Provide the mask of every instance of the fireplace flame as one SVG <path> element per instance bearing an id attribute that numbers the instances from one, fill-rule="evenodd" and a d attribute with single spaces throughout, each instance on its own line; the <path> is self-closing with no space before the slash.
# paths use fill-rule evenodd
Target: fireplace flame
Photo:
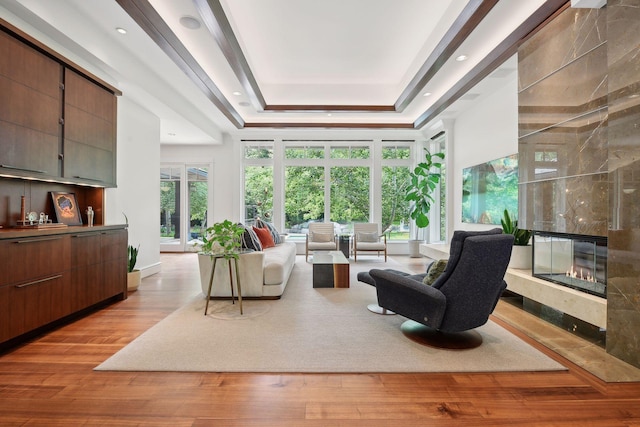
<path id="1" fill-rule="evenodd" d="M 589 270 L 588 269 L 586 275 L 581 267 L 579 272 L 575 269 L 573 265 L 572 265 L 570 269 L 566 273 L 566 277 L 570 277 L 570 278 L 582 280 L 584 281 L 596 283 L 597 281 L 595 277 L 591 275 L 591 271 Z"/>

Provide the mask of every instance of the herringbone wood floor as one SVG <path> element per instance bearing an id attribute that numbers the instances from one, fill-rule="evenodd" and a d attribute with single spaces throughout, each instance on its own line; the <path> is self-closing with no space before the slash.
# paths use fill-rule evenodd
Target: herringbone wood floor
<path id="1" fill-rule="evenodd" d="M 0 356 L 0 426 L 298 426 L 544 426 L 640 426 L 640 383 L 608 384 L 540 346 L 546 352 L 569 367 L 566 372 L 455 374 L 291 374 L 281 375 L 267 374 L 93 372 L 93 368 L 182 304 L 199 289 L 195 254 L 169 254 L 162 256 L 162 273 L 146 278 L 138 291 L 130 294 L 129 298 L 49 333 Z M 418 265 L 405 261 L 407 267 L 424 268 Z"/>

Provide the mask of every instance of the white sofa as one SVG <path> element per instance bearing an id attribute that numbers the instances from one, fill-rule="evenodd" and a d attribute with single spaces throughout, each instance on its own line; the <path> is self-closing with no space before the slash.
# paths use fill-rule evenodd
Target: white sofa
<path id="1" fill-rule="evenodd" d="M 294 242 L 284 242 L 273 247 L 240 255 L 238 262 L 239 274 L 243 298 L 279 298 L 283 293 L 296 260 L 296 246 Z M 226 260 L 218 259 L 211 293 L 211 297 L 231 297 L 231 292 L 229 281 L 229 268 Z M 213 263 L 209 255 L 198 254 L 202 292 L 206 297 Z M 237 283 L 234 277 L 234 294 L 237 298 Z"/>

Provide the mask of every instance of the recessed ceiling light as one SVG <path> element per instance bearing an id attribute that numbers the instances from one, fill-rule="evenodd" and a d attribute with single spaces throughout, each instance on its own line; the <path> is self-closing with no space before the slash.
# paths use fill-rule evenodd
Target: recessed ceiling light
<path id="1" fill-rule="evenodd" d="M 184 16 L 179 19 L 179 22 L 185 27 L 193 30 L 197 29 L 201 27 L 201 25 L 200 21 L 196 18 L 192 16 Z"/>
<path id="2" fill-rule="evenodd" d="M 468 57 L 469 56 L 462 54 L 464 55 L 458 55 L 460 56 L 456 57 L 456 61 L 461 62 L 461 61 L 465 61 Z"/>
<path id="3" fill-rule="evenodd" d="M 118 26 L 115 30 L 119 33 L 122 34 L 127 34 L 127 30 L 123 28 L 119 27 Z"/>
<path id="4" fill-rule="evenodd" d="M 426 92 L 422 95 L 425 97 L 427 97 L 431 95 L 433 94 L 430 92 Z"/>
<path id="5" fill-rule="evenodd" d="M 238 104 L 241 106 L 246 107 L 250 106 L 250 103 L 245 101 L 241 102 Z"/>
<path id="6" fill-rule="evenodd" d="M 242 93 L 238 91 L 234 91 L 232 94 L 235 96 L 240 96 L 241 94 Z"/>
<path id="7" fill-rule="evenodd" d="M 333 115 L 330 113 L 328 113 L 327 116 L 330 117 Z"/>

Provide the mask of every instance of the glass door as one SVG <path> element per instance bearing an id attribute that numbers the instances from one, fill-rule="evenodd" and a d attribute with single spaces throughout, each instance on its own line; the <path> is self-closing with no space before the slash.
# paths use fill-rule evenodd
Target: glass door
<path id="1" fill-rule="evenodd" d="M 202 237 L 207 226 L 207 221 L 210 185 L 209 180 L 209 166 L 192 164 L 177 164 L 175 165 L 162 165 L 160 169 L 160 250 L 166 252 L 198 251 L 197 243 L 202 241 Z"/>

